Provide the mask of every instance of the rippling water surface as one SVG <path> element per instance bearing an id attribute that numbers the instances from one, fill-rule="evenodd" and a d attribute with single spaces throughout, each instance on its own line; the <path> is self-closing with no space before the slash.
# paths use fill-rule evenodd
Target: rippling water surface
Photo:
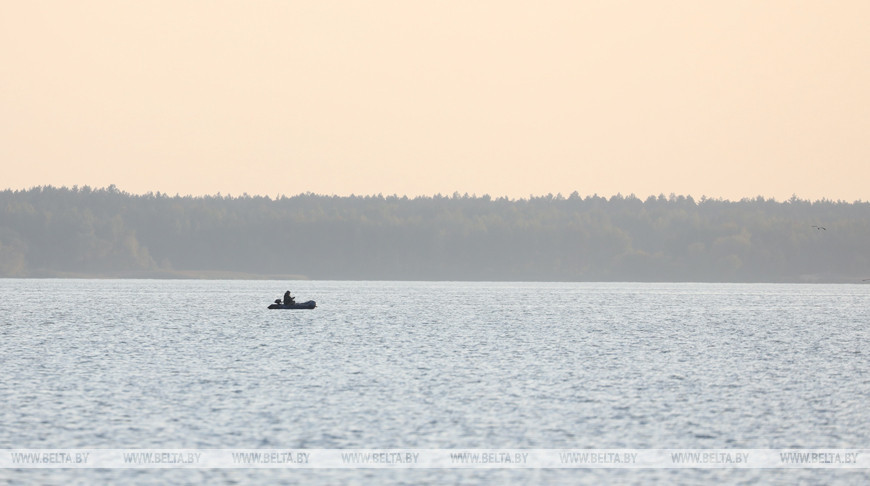
<path id="1" fill-rule="evenodd" d="M 785 285 L 214 281 L 104 280 L 0 280 L 0 448 L 795 448 L 867 448 L 870 439 L 870 285 Z M 514 482 L 596 483 L 605 480 L 641 484 L 652 479 L 704 483 L 710 480 L 867 483 L 868 471 L 664 470 L 328 470 L 306 471 L 280 470 L 5 470 L 0 476 L 9 480 L 152 482 L 172 481 L 325 483 Z M 317 300 L 316 310 L 266 310 L 267 305 L 289 287 L 298 300 Z"/>

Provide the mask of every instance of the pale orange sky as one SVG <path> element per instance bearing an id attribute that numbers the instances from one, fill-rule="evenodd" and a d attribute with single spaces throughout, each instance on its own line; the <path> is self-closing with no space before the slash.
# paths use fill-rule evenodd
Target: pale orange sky
<path id="1" fill-rule="evenodd" d="M 205 1 L 27 1 L 4 2 L 0 19 L 0 188 L 20 189 L 38 185 L 110 185 L 135 193 L 154 191 L 187 194 L 389 194 L 426 195 L 459 192 L 515 197 L 553 193 L 648 195 L 670 193 L 735 199 L 757 196 L 870 200 L 870 4 L 867 0 L 815 1 L 524 1 Z"/>

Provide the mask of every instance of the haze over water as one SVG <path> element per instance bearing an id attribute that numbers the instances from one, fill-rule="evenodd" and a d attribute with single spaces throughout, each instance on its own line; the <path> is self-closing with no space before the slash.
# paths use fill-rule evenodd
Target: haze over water
<path id="1" fill-rule="evenodd" d="M 0 280 L 0 370 L 5 378 L 0 381 L 0 448 L 760 448 L 865 447 L 870 441 L 870 367 L 868 319 L 870 287 L 859 285 L 785 285 L 393 282 L 84 280 Z M 689 481 L 756 480 L 867 483 L 867 471 L 667 470 L 410 471 L 116 470 L 1 471 L 0 478 L 15 480 L 151 481 L 164 480 L 248 481 L 266 479 L 325 484 L 356 479 L 391 484 L 437 481 L 483 483 L 496 481 L 597 483 L 601 479 L 642 483 L 651 479 Z M 319 308 L 309 311 L 269 311 L 265 307 L 289 287 L 299 300 L 316 299 Z"/>
<path id="2" fill-rule="evenodd" d="M 470 2 L 257 2 L 80 0 L 73 2 L 5 2 L 0 20 L 0 275 L 7 277 L 107 277 L 313 278 L 321 281 L 0 279 L 0 448 L 300 448 L 865 448 L 870 446 L 870 303 L 867 208 L 869 198 L 870 2 L 729 1 L 725 2 L 520 2 L 485 0 Z M 491 484 L 767 482 L 869 484 L 868 470 L 353 470 L 161 469 L 17 470 L 0 468 L 0 483 L 110 483 Z M 322 279 L 851 282 L 845 285 L 401 282 L 336 282 Z M 289 286 L 300 301 L 315 299 L 315 311 L 272 311 L 265 308 Z M 574 201 L 559 211 L 528 196 Z M 419 205 L 392 204 L 407 195 Z"/>

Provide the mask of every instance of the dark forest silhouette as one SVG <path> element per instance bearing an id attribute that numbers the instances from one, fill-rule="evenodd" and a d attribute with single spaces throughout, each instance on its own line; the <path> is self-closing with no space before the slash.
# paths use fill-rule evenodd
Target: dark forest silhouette
<path id="1" fill-rule="evenodd" d="M 131 195 L 112 186 L 104 189 L 39 187 L 26 190 L 0 192 L 0 277 L 100 276 L 135 277 L 221 276 L 297 276 L 315 279 L 628 281 L 811 282 L 860 282 L 870 274 L 870 202 L 788 200 L 780 202 L 760 197 L 736 201 L 663 195 L 648 198 L 551 195 L 518 200 L 461 195 L 408 198 L 395 196 L 329 196 L 303 194 L 291 197 L 231 196 L 184 197 L 161 194 Z"/>

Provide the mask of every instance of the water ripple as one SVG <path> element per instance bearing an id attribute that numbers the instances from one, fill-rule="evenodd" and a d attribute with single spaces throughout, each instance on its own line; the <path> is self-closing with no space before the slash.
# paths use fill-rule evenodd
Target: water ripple
<path id="1" fill-rule="evenodd" d="M 4 378 L 0 383 L 0 448 L 273 448 L 451 448 L 724 448 L 865 447 L 869 442 L 870 375 L 867 286 L 478 283 L 293 282 L 294 294 L 319 301 L 314 311 L 269 311 L 264 307 L 285 288 L 263 281 L 0 280 L 0 353 Z M 303 472 L 292 477 L 329 482 L 380 482 L 400 484 L 457 478 L 467 482 L 567 480 L 592 483 L 603 478 L 629 483 L 640 477 L 631 472 L 494 471 L 385 472 Z M 90 471 L 93 481 L 203 480 L 229 482 L 263 479 L 288 480 L 280 471 Z M 819 472 L 709 471 L 648 471 L 644 477 L 702 483 L 709 480 L 820 479 Z M 61 472 L 22 472 L 50 483 Z"/>

